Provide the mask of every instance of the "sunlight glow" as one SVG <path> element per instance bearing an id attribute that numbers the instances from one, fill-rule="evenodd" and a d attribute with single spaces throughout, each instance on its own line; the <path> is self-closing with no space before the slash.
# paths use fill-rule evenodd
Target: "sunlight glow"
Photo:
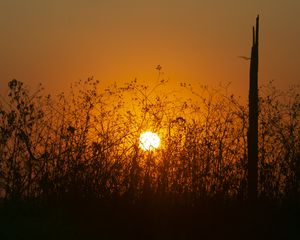
<path id="1" fill-rule="evenodd" d="M 139 140 L 140 140 L 140 144 L 139 145 L 142 150 L 146 151 L 150 151 L 154 150 L 158 148 L 160 144 L 160 140 L 159 136 L 155 133 L 148 131 L 141 134 Z"/>

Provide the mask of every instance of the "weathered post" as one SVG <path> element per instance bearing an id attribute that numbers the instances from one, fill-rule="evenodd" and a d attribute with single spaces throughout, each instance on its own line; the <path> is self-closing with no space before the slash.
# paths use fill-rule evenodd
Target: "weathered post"
<path id="1" fill-rule="evenodd" d="M 249 100 L 249 117 L 248 140 L 248 199 L 253 202 L 257 199 L 258 183 L 258 54 L 259 32 L 259 16 L 257 16 L 256 21 L 256 27 L 257 28 L 253 27 L 253 42 L 251 51 L 250 72 Z"/>

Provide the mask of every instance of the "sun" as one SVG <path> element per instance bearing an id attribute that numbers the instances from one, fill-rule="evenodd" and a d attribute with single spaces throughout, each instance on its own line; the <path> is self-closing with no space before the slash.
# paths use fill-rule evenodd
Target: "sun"
<path id="1" fill-rule="evenodd" d="M 154 150 L 158 148 L 160 144 L 160 139 L 158 135 L 157 134 L 150 131 L 146 131 L 148 132 L 143 132 L 140 136 L 139 141 L 140 139 L 140 143 L 139 145 L 142 150 L 146 151 L 150 151 Z"/>

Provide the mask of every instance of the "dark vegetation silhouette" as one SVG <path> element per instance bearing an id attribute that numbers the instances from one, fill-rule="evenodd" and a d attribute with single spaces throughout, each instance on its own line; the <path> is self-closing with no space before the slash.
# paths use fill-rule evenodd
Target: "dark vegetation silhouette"
<path id="1" fill-rule="evenodd" d="M 250 201 L 255 201 L 257 197 L 258 173 L 258 61 L 259 53 L 258 55 L 259 33 L 259 16 L 257 16 L 256 21 L 256 28 L 253 27 L 253 43 L 251 51 L 250 72 L 249 100 L 249 120 L 248 137 L 247 141 L 248 145 L 248 196 Z"/>
<path id="2" fill-rule="evenodd" d="M 0 107 L 0 239 L 92 239 L 96 238 L 105 239 L 185 239 L 204 238 L 271 239 L 277 237 L 287 239 L 299 236 L 300 172 L 300 102 L 299 87 L 294 86 L 286 91 L 278 90 L 272 82 L 260 88 L 259 97 L 257 83 L 258 57 L 258 18 L 251 57 L 249 108 L 233 95 L 227 93 L 227 89 L 219 88 L 215 89 L 204 86 L 197 93 L 189 84 L 181 83 L 182 91 L 188 91 L 193 95 L 193 99 L 183 99 L 169 92 L 168 83 L 162 79 L 161 66 L 157 67 L 158 75 L 157 85 L 146 86 L 135 80 L 122 86 L 114 84 L 106 89 L 96 80 L 92 78 L 74 83 L 68 94 L 63 93 L 55 97 L 44 95 L 41 86 L 33 92 L 20 81 L 13 80 L 8 83 L 8 96 L 1 98 Z M 139 146 L 139 136 L 145 130 L 152 130 L 160 135 L 162 143 L 159 149 L 149 152 L 141 150 Z M 255 199 L 255 207 L 249 207 L 248 199 Z"/>

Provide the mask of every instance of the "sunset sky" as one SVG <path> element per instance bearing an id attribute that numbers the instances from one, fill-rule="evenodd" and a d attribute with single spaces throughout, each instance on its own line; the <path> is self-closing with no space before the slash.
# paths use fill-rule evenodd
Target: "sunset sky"
<path id="1" fill-rule="evenodd" d="M 250 56 L 252 36 L 252 27 L 255 23 L 256 14 L 260 14 L 260 83 L 266 83 L 273 78 L 279 87 L 300 83 L 300 19 L 300 0 L 254 0 L 250 1 L 230 0 L 124 0 L 0 0 L 0 83 L 1 93 L 8 81 L 15 78 L 33 86 L 40 82 L 44 85 L 47 91 L 57 92 L 67 89 L 72 82 L 92 76 L 106 84 L 113 82 L 126 82 L 136 78 L 149 83 L 157 78 L 155 68 L 159 63 L 163 67 L 164 77 L 174 84 L 181 82 L 213 85 L 231 82 L 231 90 L 238 95 L 247 97 L 249 62 L 236 56 Z"/>

